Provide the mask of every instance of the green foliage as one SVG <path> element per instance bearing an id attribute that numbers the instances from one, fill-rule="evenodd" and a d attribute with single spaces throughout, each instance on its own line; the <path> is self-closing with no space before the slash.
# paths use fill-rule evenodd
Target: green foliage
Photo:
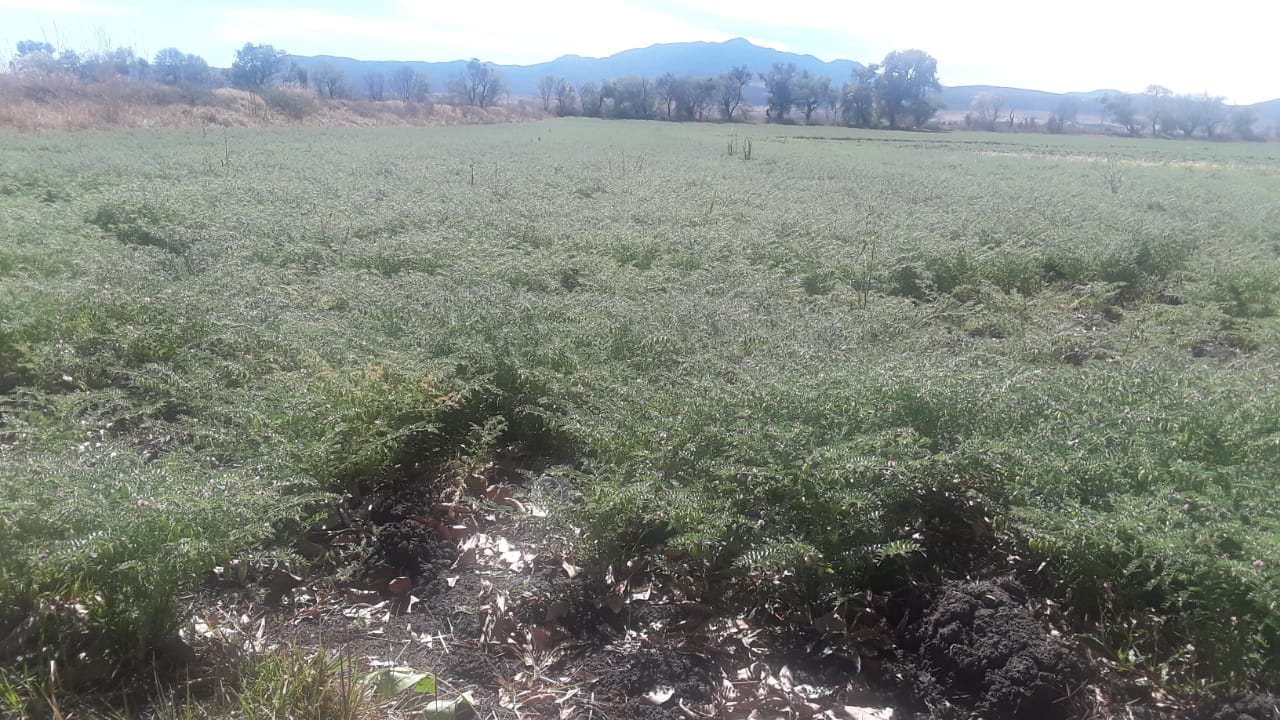
<path id="1" fill-rule="evenodd" d="M 179 254 L 186 248 L 181 241 L 167 237 L 163 225 L 166 219 L 155 207 L 144 203 L 136 206 L 130 206 L 113 203 L 108 203 L 97 208 L 86 222 L 111 234 L 122 243 L 129 245 L 149 246 Z"/>
<path id="2" fill-rule="evenodd" d="M 1264 317 L 1274 317 L 1280 309 L 1280 277 L 1276 276 L 1270 263 L 1223 267 L 1211 277 L 1209 296 L 1222 306 L 1226 313 L 1236 318 Z"/>
<path id="3" fill-rule="evenodd" d="M 4 535 L 7 551 L 0 572 L 5 578 L 3 606 L 39 612 L 38 608 L 66 602 L 82 602 L 86 627 L 48 617 L 40 622 L 43 640 L 57 648 L 67 632 L 101 637 L 92 644 L 120 662 L 138 659 L 176 629 L 175 599 L 214 566 L 255 550 L 274 536 L 276 519 L 294 515 L 309 498 L 303 495 L 283 496 L 271 490 L 272 481 L 241 471 L 216 470 L 185 453 L 173 454 L 146 465 L 132 449 L 113 442 L 89 441 L 74 448 L 69 455 L 50 451 L 25 453 L 24 462 L 9 469 L 4 478 L 6 487 L 23 491 L 10 493 L 0 505 L 0 534 Z"/>
<path id="4" fill-rule="evenodd" d="M 273 78 L 281 72 L 287 52 L 279 50 L 268 44 L 257 44 L 247 43 L 236 51 L 236 58 L 231 67 L 231 79 L 236 86 L 251 91 L 257 91 L 268 85 Z"/>
<path id="5" fill-rule="evenodd" d="M 291 538 L 323 495 L 401 479 L 446 458 L 482 465 L 510 445 L 574 461 L 556 472 L 582 504 L 563 520 L 581 529 L 580 556 L 604 566 L 652 550 L 755 578 L 780 573 L 813 598 L 966 564 L 977 550 L 1005 541 L 1073 594 L 1076 611 L 1103 624 L 1097 639 L 1181 681 L 1275 682 L 1280 643 L 1275 624 L 1280 432 L 1275 357 L 1280 356 L 1273 207 L 1280 161 L 1271 147 L 1013 135 L 994 144 L 961 135 L 877 134 L 877 143 L 846 129 L 739 126 L 729 151 L 715 127 L 566 121 L 515 127 L 138 134 L 4 137 L 0 200 L 0 622 L 6 629 L 44 609 L 83 606 L 86 617 L 61 627 L 68 647 L 94 635 L 113 657 L 136 657 L 173 628 L 172 600 L 216 565 L 246 558 L 272 562 L 260 549 Z M 1125 186 L 1113 194 L 1094 171 L 1102 155 L 1124 162 Z"/>

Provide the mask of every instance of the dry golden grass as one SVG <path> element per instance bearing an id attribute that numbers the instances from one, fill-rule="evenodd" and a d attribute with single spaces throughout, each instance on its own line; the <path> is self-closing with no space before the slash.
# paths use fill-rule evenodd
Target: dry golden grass
<path id="1" fill-rule="evenodd" d="M 90 84 L 64 75 L 37 73 L 17 74 L 0 74 L 0 127 L 27 132 L 121 128 L 183 127 L 352 126 L 356 127 L 488 124 L 531 121 L 545 117 L 542 111 L 523 101 L 502 107 L 483 108 L 397 101 L 323 100 L 303 89 L 273 89 L 271 102 L 245 91 L 230 89 L 184 89 L 152 83 L 144 84 L 122 79 Z"/>

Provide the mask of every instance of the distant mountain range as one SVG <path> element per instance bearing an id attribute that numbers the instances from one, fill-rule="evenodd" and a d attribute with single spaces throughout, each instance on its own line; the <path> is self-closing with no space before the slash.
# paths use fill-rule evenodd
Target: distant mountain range
<path id="1" fill-rule="evenodd" d="M 551 61 L 527 66 L 494 64 L 503 71 L 512 95 L 537 96 L 537 81 L 548 75 L 562 76 L 576 85 L 633 75 L 655 78 L 668 72 L 699 77 L 710 77 L 744 64 L 757 74 L 767 72 L 775 62 L 792 62 L 800 69 L 831 77 L 837 86 L 845 81 L 861 63 L 845 60 L 825 62 L 815 57 L 765 48 L 740 38 L 722 42 L 694 42 L 663 44 L 628 50 L 603 58 L 590 58 L 568 54 Z M 389 73 L 397 67 L 408 66 L 429 76 L 434 91 L 443 92 L 447 82 L 461 73 L 468 61 L 462 60 L 444 62 L 398 61 L 368 61 L 332 56 L 288 56 L 288 60 L 305 67 L 327 62 L 342 69 L 358 90 L 364 86 L 364 76 L 376 72 Z M 748 102 L 759 102 L 765 97 L 762 85 L 748 94 Z"/>
<path id="2" fill-rule="evenodd" d="M 566 55 L 551 61 L 527 66 L 495 65 L 504 72 L 512 95 L 536 96 L 538 80 L 548 75 L 562 76 L 576 85 L 633 75 L 655 78 L 668 72 L 699 77 L 713 76 L 739 65 L 746 65 L 756 74 L 767 72 L 775 62 L 792 62 L 800 69 L 832 78 L 834 86 L 839 88 L 862 63 L 847 60 L 823 61 L 815 57 L 758 46 L 745 39 L 739 38 L 722 42 L 693 42 L 662 44 L 628 50 L 603 58 L 594 58 Z M 967 110 L 973 97 L 984 90 L 999 93 L 1005 100 L 1005 109 L 1020 114 L 1046 114 L 1054 109 L 1065 95 L 1078 98 L 1081 116 L 1100 116 L 1102 98 L 1113 91 L 1102 90 L 1074 93 L 1054 93 L 1036 90 L 979 85 L 944 87 L 940 100 L 954 112 Z M 365 75 L 376 72 L 388 74 L 397 67 L 408 66 L 429 76 L 434 91 L 443 92 L 447 82 L 461 73 L 467 61 L 432 62 L 368 61 L 329 56 L 291 56 L 287 58 L 306 68 L 326 61 L 342 69 L 358 91 L 363 88 Z M 1280 122 L 1280 99 L 1254 104 L 1260 123 L 1267 127 Z M 764 98 L 764 87 L 758 82 L 748 90 L 747 100 L 758 105 Z M 940 74 L 945 77 L 945 65 Z"/>

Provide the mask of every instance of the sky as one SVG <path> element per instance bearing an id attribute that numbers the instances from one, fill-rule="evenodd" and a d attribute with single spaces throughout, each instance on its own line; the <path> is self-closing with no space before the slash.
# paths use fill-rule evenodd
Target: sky
<path id="1" fill-rule="evenodd" d="M 1156 83 L 1178 92 L 1220 95 L 1237 104 L 1280 98 L 1280 78 L 1271 44 L 1280 21 L 1280 4 L 1271 0 L 1229 0 L 1188 5 L 1120 0 L 985 0 L 976 4 L 944 0 L 915 0 L 910 3 L 809 0 L 795 5 L 777 0 L 492 0 L 477 2 L 413 0 L 265 0 L 251 4 L 236 0 L 0 0 L 0 57 L 23 39 L 45 40 L 80 52 L 127 45 L 148 58 L 166 46 L 201 55 L 213 65 L 228 66 L 244 42 L 268 43 L 298 55 L 328 54 L 370 60 L 454 60 L 475 57 L 501 64 L 532 64 L 568 54 L 598 57 L 656 43 L 745 37 L 760 45 L 832 59 L 875 62 L 894 49 L 920 48 L 937 58 L 940 78 L 947 85 L 988 84 L 1062 92 L 1113 89 L 1134 92 Z"/>

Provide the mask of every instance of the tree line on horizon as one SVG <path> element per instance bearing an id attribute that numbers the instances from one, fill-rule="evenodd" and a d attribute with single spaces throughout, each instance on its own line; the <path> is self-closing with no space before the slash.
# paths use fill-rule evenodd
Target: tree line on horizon
<path id="1" fill-rule="evenodd" d="M 1242 140 L 1262 140 L 1255 130 L 1257 111 L 1249 106 L 1227 107 L 1224 98 L 1207 94 L 1175 94 L 1163 86 L 1151 85 L 1141 93 L 1108 93 L 1101 101 L 1103 120 L 1113 123 L 1130 136 L 1173 137 L 1187 138 L 1201 136 L 1211 139 L 1222 137 L 1226 132 Z M 974 96 L 964 120 L 965 127 L 994 131 L 1004 129 L 1039 130 L 1041 124 L 1036 117 L 1026 114 L 1016 119 L 1013 109 L 1008 108 L 1005 98 L 998 91 L 985 91 Z M 1061 133 L 1078 121 L 1080 102 L 1076 96 L 1063 95 L 1053 107 L 1043 125 L 1048 132 Z"/>
<path id="2" fill-rule="evenodd" d="M 756 74 L 743 64 L 708 78 L 666 73 L 654 79 L 640 74 L 577 84 L 552 74 L 538 80 L 537 93 L 544 112 L 561 116 L 679 121 L 749 121 L 757 110 L 746 101 L 745 89 L 758 80 L 766 91 L 765 122 L 812 124 L 821 110 L 820 122 L 858 128 L 925 128 L 941 109 L 936 59 L 920 50 L 891 51 L 880 64 L 856 65 L 847 81 L 837 88 L 831 78 L 798 68 L 794 63 L 775 62 L 768 72 Z M 510 94 L 505 75 L 496 65 L 473 58 L 436 95 L 428 75 L 405 63 L 389 72 L 373 71 L 363 76 L 358 87 L 337 64 L 326 61 L 301 65 L 270 44 L 245 43 L 229 69 L 212 68 L 202 57 L 173 48 L 164 48 L 148 61 L 128 47 L 82 54 L 41 41 L 25 40 L 17 44 L 11 72 L 36 71 L 73 76 L 88 83 L 122 78 L 139 82 L 157 82 L 193 91 L 233 87 L 260 94 L 278 89 L 308 90 L 323 98 L 429 102 L 441 96 L 450 103 L 485 108 L 495 106 Z M 1102 99 L 1104 118 L 1131 136 L 1220 138 L 1227 132 L 1246 141 L 1262 139 L 1255 131 L 1257 112 L 1249 106 L 1228 107 L 1220 96 L 1175 94 L 1154 84 L 1141 93 L 1113 93 Z M 997 91 L 976 94 L 963 123 L 972 129 L 1063 132 L 1078 123 L 1079 99 L 1064 95 L 1043 122 L 1028 113 L 1018 120 Z"/>
<path id="3" fill-rule="evenodd" d="M 881 64 L 857 67 L 843 87 L 834 87 L 831 78 L 798 68 L 794 63 L 775 62 L 769 71 L 757 74 L 742 64 L 712 77 L 679 76 L 669 72 L 657 78 L 635 75 L 576 86 L 562 77 L 549 75 L 537 82 L 544 111 L 556 114 L 618 119 L 660 119 L 672 121 L 747 121 L 753 109 L 745 100 L 745 88 L 758 79 L 767 93 L 764 111 L 766 122 L 787 123 L 803 118 L 804 124 L 813 124 L 815 114 L 822 109 L 828 122 L 837 122 L 854 127 L 924 127 L 940 108 L 934 96 L 940 89 L 936 60 L 921 50 L 892 51 Z"/>
<path id="4" fill-rule="evenodd" d="M 1225 128 L 1241 140 L 1261 140 L 1254 130 L 1257 120 L 1256 110 L 1249 106 L 1227 107 L 1224 98 L 1206 93 L 1196 94 L 1176 94 L 1161 85 L 1150 85 L 1141 93 L 1117 93 L 1108 95 L 1102 102 L 1108 117 L 1132 136 L 1141 136 L 1148 133 L 1153 137 L 1194 137 L 1201 133 L 1208 138 L 1218 137 Z"/>
<path id="5" fill-rule="evenodd" d="M 833 88 L 831 78 L 798 69 L 794 63 L 775 63 L 768 72 L 757 75 L 744 65 L 705 79 L 668 73 L 656 78 L 634 75 L 576 85 L 561 77 L 546 76 L 537 83 L 544 111 L 563 116 L 577 115 L 613 119 L 663 119 L 673 121 L 747 121 L 752 109 L 743 96 L 746 87 L 758 79 L 767 88 L 766 122 L 792 122 L 794 112 L 810 124 L 819 109 L 853 127 L 922 127 L 940 108 L 930 97 L 940 89 L 935 59 L 920 50 L 890 52 L 883 64 L 857 68 L 844 88 Z M 155 81 L 191 89 L 208 89 L 230 86 L 258 93 L 269 87 L 307 88 L 322 98 L 421 101 L 433 98 L 430 78 L 406 64 L 388 73 L 376 71 L 363 76 L 363 87 L 356 87 L 337 64 L 325 61 L 305 65 L 288 61 L 287 53 L 271 45 L 245 43 L 228 70 L 213 69 L 202 57 L 169 47 L 158 52 L 152 60 L 137 56 L 131 48 L 119 48 L 81 56 L 70 49 L 59 52 L 48 42 L 21 41 L 11 69 L 68 74 L 88 82 L 122 78 L 138 81 Z M 504 73 L 492 64 L 472 58 L 460 73 L 447 81 L 445 96 L 456 104 L 491 108 L 510 94 Z"/>

